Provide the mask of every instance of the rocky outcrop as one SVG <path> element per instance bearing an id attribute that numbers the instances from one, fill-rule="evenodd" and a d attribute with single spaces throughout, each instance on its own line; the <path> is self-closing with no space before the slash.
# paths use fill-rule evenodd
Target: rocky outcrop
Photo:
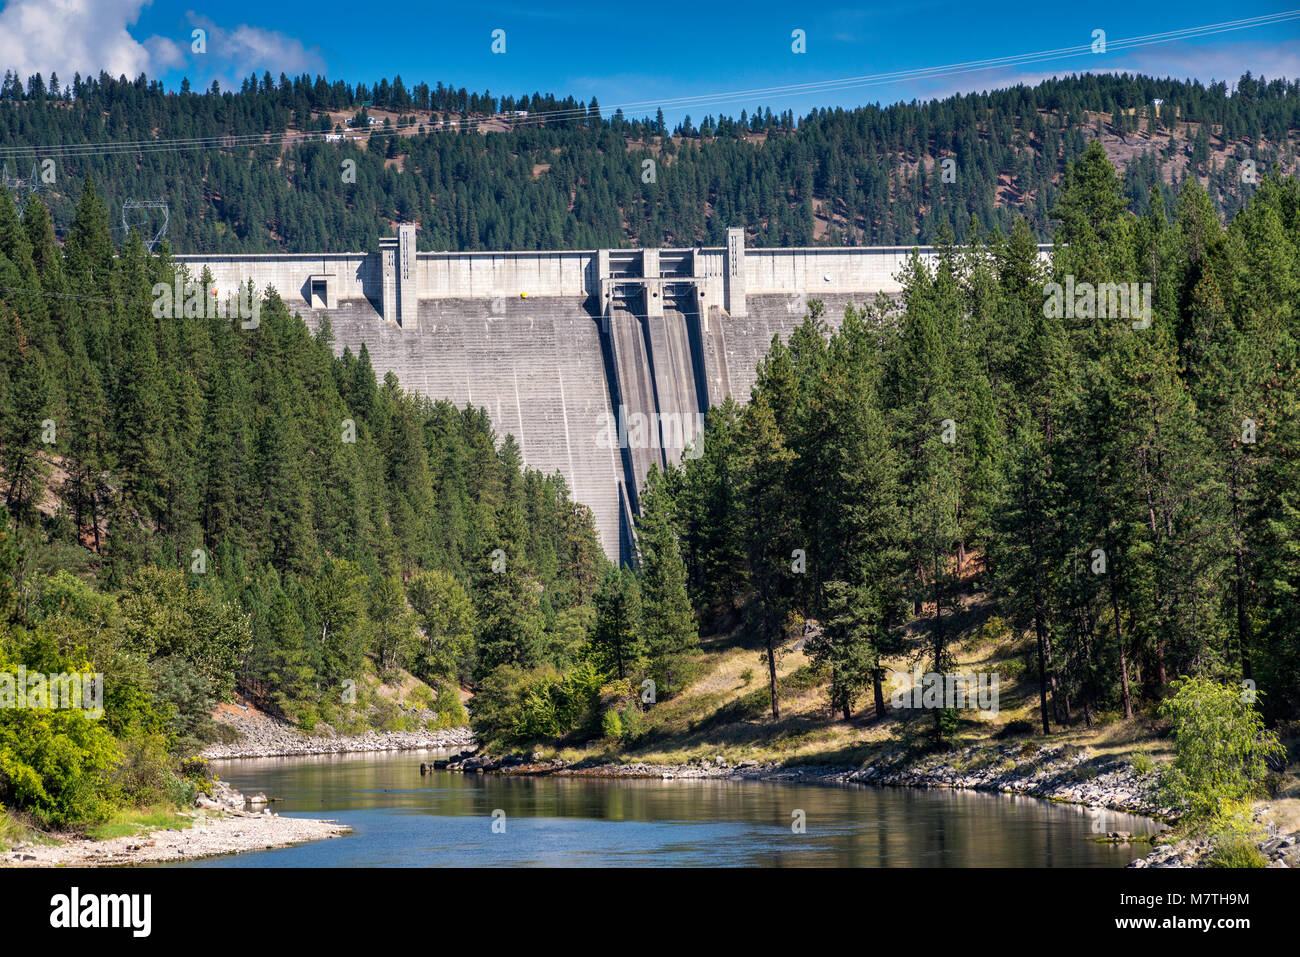
<path id="1" fill-rule="evenodd" d="M 242 793 L 233 788 L 226 782 L 219 780 L 214 780 L 211 794 L 200 792 L 197 797 L 195 803 L 198 808 L 205 810 L 230 810 L 234 811 L 243 810 L 249 802 Z M 264 799 L 261 803 L 267 803 Z"/>

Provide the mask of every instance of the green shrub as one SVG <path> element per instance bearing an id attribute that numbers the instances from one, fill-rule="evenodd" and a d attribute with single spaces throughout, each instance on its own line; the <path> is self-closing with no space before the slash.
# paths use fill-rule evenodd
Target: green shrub
<path id="1" fill-rule="evenodd" d="M 622 722 L 618 711 L 612 709 L 605 712 L 602 718 L 602 731 L 604 738 L 611 741 L 615 741 L 621 739 L 623 732 Z"/>
<path id="2" fill-rule="evenodd" d="M 0 807 L 0 852 L 6 851 L 18 844 L 26 842 L 38 837 L 38 833 L 25 818 L 25 815 Z"/>
<path id="3" fill-rule="evenodd" d="M 1024 661 L 1019 658 L 1014 658 L 997 663 L 997 669 L 1000 682 L 1008 682 L 1019 681 L 1024 675 L 1026 670 Z"/>
<path id="4" fill-rule="evenodd" d="M 1145 751 L 1136 751 L 1131 758 L 1131 764 L 1135 773 L 1144 776 L 1151 774 L 1156 770 L 1156 765 L 1150 754 Z"/>
<path id="5" fill-rule="evenodd" d="M 380 695 L 375 695 L 370 708 L 369 716 L 372 727 L 377 730 L 387 732 L 401 730 L 401 716 L 399 705 L 393 700 Z"/>
<path id="6" fill-rule="evenodd" d="M 164 782 L 163 791 L 163 797 L 170 803 L 178 807 L 187 807 L 193 805 L 199 790 L 198 785 L 192 780 L 173 774 L 168 774 Z"/>
<path id="7" fill-rule="evenodd" d="M 545 738 L 556 738 L 574 734 L 599 735 L 601 730 L 598 704 L 602 677 L 592 664 L 584 662 L 563 673 L 550 666 L 526 671 L 510 665 L 498 667 L 485 678 L 475 695 L 473 725 L 477 735 L 486 742 L 498 745 L 513 745 Z"/>
<path id="8" fill-rule="evenodd" d="M 452 686 L 440 685 L 437 690 L 437 694 L 432 703 L 432 708 L 437 714 L 436 725 L 437 729 L 445 729 L 463 727 L 468 724 L 469 718 L 456 688 Z"/>
<path id="9" fill-rule="evenodd" d="M 1268 860 L 1252 840 L 1237 835 L 1216 839 L 1206 861 L 1207 866 L 1218 868 L 1264 868 L 1268 866 Z"/>
<path id="10" fill-rule="evenodd" d="M 34 708 L 0 707 L 0 805 L 29 813 L 40 823 L 51 826 L 81 825 L 106 819 L 111 809 L 112 772 L 121 759 L 120 748 L 103 721 L 93 720 L 75 708 Z M 22 632 L 7 640 L 0 631 L 0 672 L 15 673 L 20 664 L 32 672 L 54 674 L 92 671 L 89 663 L 60 655 L 46 636 L 32 637 Z"/>
<path id="11" fill-rule="evenodd" d="M 407 696 L 406 703 L 409 708 L 421 710 L 433 710 L 434 693 L 426 684 L 415 685 Z"/>
<path id="12" fill-rule="evenodd" d="M 330 698 L 326 697 L 317 703 L 317 710 L 320 722 L 330 725 L 332 728 L 336 724 L 339 714 L 339 709 Z"/>
<path id="13" fill-rule="evenodd" d="M 167 750 L 165 738 L 160 733 L 134 737 L 120 742 L 121 760 L 114 772 L 113 779 L 123 798 L 137 806 L 155 803 L 165 797 L 165 787 L 172 776 L 172 759 Z"/>
<path id="14" fill-rule="evenodd" d="M 973 637 L 976 643 L 984 643 L 988 642 L 999 643 L 1006 639 L 1010 633 L 1010 628 L 1002 618 L 996 615 L 991 615 L 976 631 Z"/>
<path id="15" fill-rule="evenodd" d="M 340 714 L 335 727 L 341 735 L 350 736 L 358 735 L 370 729 L 369 725 L 364 714 L 356 710 L 350 710 Z"/>
<path id="16" fill-rule="evenodd" d="M 310 734 L 315 730 L 319 717 L 314 707 L 308 705 L 301 708 L 298 714 L 296 724 L 299 730 L 306 734 Z"/>
<path id="17" fill-rule="evenodd" d="M 1226 804 L 1215 814 L 1206 827 L 1206 831 L 1211 843 L 1211 848 L 1205 862 L 1209 867 L 1228 868 L 1262 868 L 1268 865 L 1267 859 L 1258 846 L 1258 829 L 1251 817 L 1249 805 L 1245 803 Z"/>
<path id="18" fill-rule="evenodd" d="M 642 733 L 644 722 L 642 713 L 637 706 L 633 705 L 621 713 L 622 735 L 622 741 L 626 744 L 636 741 Z"/>
<path id="19" fill-rule="evenodd" d="M 938 711 L 938 719 L 936 727 L 936 736 L 939 741 L 949 741 L 957 731 L 959 724 L 959 715 L 957 710 L 952 708 L 943 708 Z"/>
<path id="20" fill-rule="evenodd" d="M 213 726 L 214 736 L 214 741 L 220 743 L 231 744 L 238 740 L 239 734 L 237 730 L 228 724 L 216 723 L 214 722 Z"/>
<path id="21" fill-rule="evenodd" d="M 1176 757 L 1163 776 L 1162 783 L 1166 798 L 1173 806 L 1185 809 L 1190 820 L 1221 820 L 1228 809 L 1246 802 L 1261 792 L 1268 773 L 1268 761 L 1286 753 L 1274 735 L 1267 733 L 1253 703 L 1246 700 L 1239 690 L 1199 676 L 1179 680 L 1176 693 L 1161 705 L 1161 714 L 1171 722 Z"/>

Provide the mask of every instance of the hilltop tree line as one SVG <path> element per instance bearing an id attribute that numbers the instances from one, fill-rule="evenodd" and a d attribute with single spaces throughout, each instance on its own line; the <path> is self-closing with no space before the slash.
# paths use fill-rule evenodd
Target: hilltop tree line
<path id="1" fill-rule="evenodd" d="M 49 211 L 33 196 L 21 214 L 0 191 L 0 671 L 103 672 L 104 722 L 67 710 L 0 708 L 0 804 L 29 811 L 45 824 L 80 823 L 104 817 L 118 801 L 148 802 L 190 789 L 180 763 L 220 735 L 209 714 L 236 692 L 309 730 L 324 720 L 339 730 L 464 724 L 460 687 L 540 686 L 556 675 L 576 689 L 557 735 L 596 724 L 601 690 L 609 681 L 661 675 L 661 694 L 668 694 L 681 652 L 695 638 L 679 555 L 649 547 L 638 569 L 613 570 L 599 547 L 589 509 L 572 501 L 563 478 L 526 468 L 513 436 L 497 437 L 484 410 L 408 394 L 390 373 L 380 383 L 365 351 L 335 355 L 327 319 L 313 331 L 268 289 L 254 323 L 231 316 L 155 316 L 153 286 L 174 283 L 177 268 L 166 255 L 148 256 L 138 236 L 115 245 L 106 206 L 88 179 L 65 244 L 57 244 Z M 376 688 L 406 670 L 425 682 L 423 716 L 400 713 Z M 637 593 L 637 611 L 609 625 L 610 594 Z M 615 664 L 606 652 L 605 634 L 614 626 L 630 643 Z M 507 734 L 529 714 L 522 706 L 508 712 Z"/>
<path id="2" fill-rule="evenodd" d="M 1091 144 L 1065 180 L 1054 214 L 1059 222 L 1051 264 L 1040 263 L 1028 225 L 944 251 L 934 269 L 914 258 L 904 272 L 901 304 L 846 309 L 843 324 L 829 337 L 818 303 L 787 343 L 773 341 L 747 406 L 722 405 L 710 414 L 701 456 L 654 478 L 651 507 L 679 538 L 693 604 L 706 621 L 740 608 L 769 665 L 773 716 L 779 713 L 775 662 L 812 617 L 819 625 L 805 651 L 829 673 L 830 707 L 843 718 L 869 703 L 883 714 L 884 659 L 905 653 L 939 673 L 952 667 L 952 641 L 971 626 L 971 602 L 980 596 L 992 621 L 1033 639 L 1037 656 L 1042 729 L 1128 715 L 1160 700 L 1176 679 L 1193 674 L 1228 681 L 1275 722 L 1300 710 L 1300 405 L 1300 188 L 1294 179 L 1269 179 L 1225 228 L 1200 185 L 1184 183 L 1172 218 L 1155 202 L 1139 217 L 1128 208 L 1121 181 L 1099 145 Z M 1104 292 L 1094 309 L 1055 309 L 1046 301 L 1051 282 L 1136 284 L 1139 295 L 1127 310 L 1111 308 Z M 936 734 L 950 732 L 957 715 L 935 710 Z"/>
<path id="3" fill-rule="evenodd" d="M 667 127 L 662 118 L 603 114 L 599 105 L 537 94 L 502 97 L 386 80 L 357 86 L 306 77 L 249 77 L 238 90 L 168 91 L 149 79 L 29 77 L 25 84 L 10 72 L 0 87 L 0 132 L 10 176 L 27 178 L 36 161 L 53 159 L 55 182 L 37 179 L 61 236 L 71 221 L 81 180 L 93 175 L 116 213 L 125 199 L 162 198 L 170 205 L 170 246 L 183 251 L 372 250 L 395 222 L 420 222 L 422 249 L 509 249 L 722 244 L 727 226 L 746 225 L 752 244 L 773 246 L 931 243 L 943 234 L 965 242 L 972 228 L 1007 233 L 1019 217 L 1044 241 L 1061 176 L 1096 136 L 1138 137 L 1139 153 L 1125 168 L 1123 191 L 1141 214 L 1154 194 L 1170 214 L 1186 169 L 1207 180 L 1215 209 L 1229 218 L 1254 191 L 1256 178 L 1241 163 L 1251 159 L 1259 176 L 1275 165 L 1295 169 L 1294 131 L 1300 128 L 1300 86 L 1243 75 L 1231 96 L 1226 86 L 1126 76 L 1088 75 L 922 103 L 813 111 L 803 118 L 762 107 Z M 354 123 L 374 133 L 364 142 L 283 141 L 288 132 L 340 132 Z M 143 129 L 159 140 L 206 140 L 196 147 L 150 149 L 114 146 L 140 140 Z M 529 112 L 502 131 L 480 134 L 475 121 L 516 110 Z M 369 109 L 397 112 L 399 122 L 370 127 Z M 223 137 L 264 136 L 266 145 L 221 146 Z M 356 164 L 355 183 L 340 174 L 348 159 Z M 124 228 L 147 228 L 142 212 Z"/>

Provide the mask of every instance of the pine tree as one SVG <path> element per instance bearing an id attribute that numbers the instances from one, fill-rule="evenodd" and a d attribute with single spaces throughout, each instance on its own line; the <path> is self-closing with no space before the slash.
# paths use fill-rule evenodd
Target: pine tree
<path id="1" fill-rule="evenodd" d="M 489 553 L 480 559 L 482 570 L 475 575 L 473 587 L 478 621 L 476 640 L 478 656 L 476 678 L 480 679 L 499 666 L 508 664 L 523 668 L 530 668 L 540 663 L 545 622 L 541 611 L 538 586 L 534 580 L 506 556 L 504 568 L 493 571 L 494 564 L 500 568 L 501 556 Z"/>
<path id="2" fill-rule="evenodd" d="M 640 669 L 646 649 L 643 630 L 641 590 L 635 576 L 625 569 L 609 568 L 606 573 L 594 598 L 595 619 L 589 639 L 592 656 L 600 670 L 621 680 L 630 677 Z"/>
<path id="3" fill-rule="evenodd" d="M 698 647 L 698 628 L 687 589 L 686 571 L 669 511 L 670 505 L 661 487 L 663 480 L 652 466 L 642 498 L 642 514 L 638 533 L 640 585 L 644 642 L 649 674 L 655 684 L 657 694 L 667 698 L 679 691 L 686 661 Z"/>
<path id="4" fill-rule="evenodd" d="M 827 582 L 825 620 L 821 630 L 806 642 L 805 651 L 811 660 L 830 670 L 829 701 L 832 713 L 838 713 L 847 721 L 859 696 L 878 670 L 879 662 L 872 641 L 872 623 L 880 619 L 881 613 L 865 589 L 855 589 L 841 581 Z"/>
<path id="5" fill-rule="evenodd" d="M 750 627 L 765 648 L 763 659 L 768 669 L 772 716 L 778 720 L 780 716 L 777 676 L 778 660 L 788 616 L 793 607 L 796 584 L 794 577 L 800 567 L 797 551 L 798 532 L 789 489 L 789 472 L 796 455 L 787 447 L 767 395 L 758 391 L 743 413 L 741 425 L 742 456 L 737 467 L 745 482 L 739 496 L 743 524 L 741 534 L 746 544 L 748 580 L 755 596 L 749 610 Z"/>
<path id="6" fill-rule="evenodd" d="M 950 263 L 941 263 L 934 276 L 914 257 L 904 276 L 904 311 L 898 355 L 890 372 L 888 388 L 894 402 L 894 431 L 900 450 L 900 467 L 904 501 L 911 503 L 906 521 L 909 557 L 913 572 L 913 602 L 918 615 L 927 601 L 932 604 L 929 640 L 934 671 L 941 674 L 950 666 L 949 631 L 943 615 L 951 603 L 960 545 L 961 458 L 953 446 L 971 440 L 964 434 L 962 412 L 953 393 L 955 353 L 957 349 L 957 289 Z M 941 730 L 942 716 L 936 711 L 936 734 Z"/>
<path id="7" fill-rule="evenodd" d="M 1032 628 L 1037 648 L 1040 718 L 1044 735 L 1051 732 L 1048 705 L 1049 691 L 1059 720 L 1063 711 L 1068 712 L 1068 693 L 1058 689 L 1053 656 L 1053 621 L 1051 599 L 1053 558 L 1061 560 L 1063 547 L 1054 509 L 1057 493 L 1051 483 L 1050 459 L 1031 424 L 1022 424 L 1012 437 L 1012 456 L 1007 465 L 1007 481 L 1003 484 L 991 556 L 999 603 L 1015 626 Z"/>

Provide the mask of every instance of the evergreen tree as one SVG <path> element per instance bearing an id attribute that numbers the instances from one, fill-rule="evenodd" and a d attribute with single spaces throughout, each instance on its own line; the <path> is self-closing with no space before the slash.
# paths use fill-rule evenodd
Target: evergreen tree
<path id="1" fill-rule="evenodd" d="M 592 656 L 600 670 L 621 680 L 632 676 L 641 666 L 645 652 L 643 629 L 641 590 L 634 575 L 625 569 L 609 568 L 606 573 L 594 598 L 595 619 L 589 640 Z"/>
<path id="2" fill-rule="evenodd" d="M 641 610 L 645 652 L 650 676 L 655 683 L 656 694 L 667 697 L 679 692 L 686 663 L 698 647 L 698 629 L 687 588 L 686 571 L 671 517 L 667 497 L 660 489 L 663 480 L 657 470 L 652 466 L 642 498 L 642 514 L 638 533 Z"/>
<path id="3" fill-rule="evenodd" d="M 798 547 L 798 530 L 791 497 L 787 493 L 790 469 L 796 455 L 787 447 L 768 397 L 760 391 L 745 409 L 741 420 L 741 441 L 744 451 L 738 465 L 745 482 L 740 493 L 742 522 L 741 537 L 746 544 L 748 581 L 755 595 L 750 610 L 750 628 L 764 647 L 763 661 L 767 665 L 773 719 L 780 717 L 777 677 L 778 660 L 796 587 L 794 576 L 802 571 Z M 783 355 L 774 348 L 777 361 Z"/>

